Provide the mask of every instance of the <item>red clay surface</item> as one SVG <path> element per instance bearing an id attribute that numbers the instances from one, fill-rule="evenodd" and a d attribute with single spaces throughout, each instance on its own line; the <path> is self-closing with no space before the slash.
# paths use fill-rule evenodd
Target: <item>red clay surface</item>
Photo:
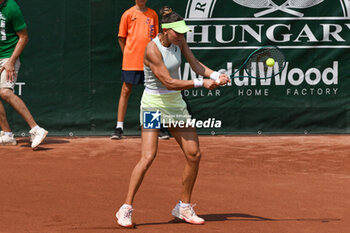
<path id="1" fill-rule="evenodd" d="M 201 149 L 203 155 L 199 174 L 193 195 L 193 202 L 198 204 L 195 208 L 198 215 L 206 219 L 205 225 L 195 226 L 174 219 L 169 213 L 178 200 L 181 186 L 181 176 L 185 158 L 174 139 L 160 141 L 158 156 L 147 174 L 134 202 L 133 220 L 136 224 L 135 229 L 123 229 L 116 224 L 115 213 L 124 200 L 131 171 L 140 156 L 141 138 L 130 138 L 114 142 L 108 138 L 71 138 L 49 137 L 36 152 L 31 150 L 28 139 L 19 138 L 19 145 L 12 147 L 0 147 L 0 232 L 21 233 L 59 233 L 82 232 L 86 233 L 137 232 L 163 233 L 194 232 L 209 233 L 220 232 L 251 233 L 350 233 L 350 135 L 324 136 L 260 136 L 200 137 Z"/>

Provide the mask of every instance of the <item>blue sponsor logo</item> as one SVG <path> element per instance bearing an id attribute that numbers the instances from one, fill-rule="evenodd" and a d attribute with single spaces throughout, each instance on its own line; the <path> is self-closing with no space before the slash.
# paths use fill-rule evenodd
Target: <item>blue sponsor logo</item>
<path id="1" fill-rule="evenodd" d="M 161 127 L 161 114 L 158 109 L 157 111 L 144 111 L 143 114 L 143 128 L 146 129 L 160 129 Z"/>

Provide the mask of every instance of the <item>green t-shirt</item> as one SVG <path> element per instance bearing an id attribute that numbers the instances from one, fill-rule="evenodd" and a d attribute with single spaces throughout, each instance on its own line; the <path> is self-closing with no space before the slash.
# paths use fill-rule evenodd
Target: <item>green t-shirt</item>
<path id="1" fill-rule="evenodd" d="M 10 58 L 14 50 L 19 39 L 16 33 L 17 31 L 21 31 L 27 27 L 20 9 L 17 3 L 13 0 L 5 0 L 0 6 L 0 58 Z"/>

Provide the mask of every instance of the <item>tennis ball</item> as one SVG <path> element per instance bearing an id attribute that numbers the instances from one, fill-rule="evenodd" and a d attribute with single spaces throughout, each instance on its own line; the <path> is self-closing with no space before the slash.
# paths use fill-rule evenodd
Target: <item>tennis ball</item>
<path id="1" fill-rule="evenodd" d="M 274 66 L 275 62 L 276 61 L 272 58 L 268 58 L 266 61 L 266 65 L 270 67 Z"/>

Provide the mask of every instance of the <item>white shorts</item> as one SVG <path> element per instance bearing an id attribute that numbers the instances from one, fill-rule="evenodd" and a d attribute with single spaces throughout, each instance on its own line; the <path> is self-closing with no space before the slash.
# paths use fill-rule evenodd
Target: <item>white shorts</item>
<path id="1" fill-rule="evenodd" d="M 15 63 L 15 70 L 16 76 L 13 82 L 8 81 L 6 77 L 6 71 L 1 72 L 0 77 L 0 88 L 8 88 L 14 90 L 15 85 L 17 80 L 17 76 L 19 71 L 20 65 L 21 65 L 19 59 L 17 59 Z M 8 58 L 3 58 L 1 59 L 0 60 L 0 68 L 10 59 Z"/>

